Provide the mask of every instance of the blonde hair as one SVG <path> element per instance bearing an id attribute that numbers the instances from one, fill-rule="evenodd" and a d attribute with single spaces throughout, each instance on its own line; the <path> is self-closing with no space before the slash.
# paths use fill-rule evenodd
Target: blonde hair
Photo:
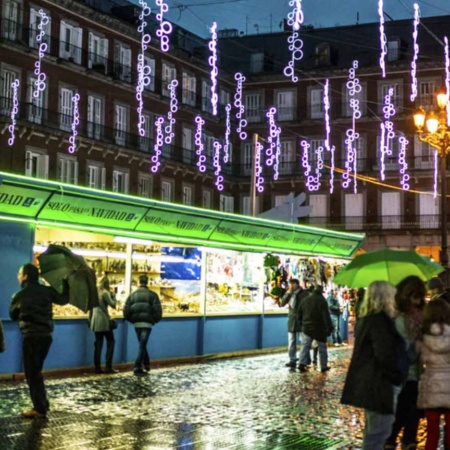
<path id="1" fill-rule="evenodd" d="M 370 284 L 365 294 L 361 307 L 360 316 L 366 316 L 380 312 L 384 312 L 389 316 L 393 318 L 397 313 L 395 300 L 396 288 L 388 282 L 384 281 L 375 281 Z"/>

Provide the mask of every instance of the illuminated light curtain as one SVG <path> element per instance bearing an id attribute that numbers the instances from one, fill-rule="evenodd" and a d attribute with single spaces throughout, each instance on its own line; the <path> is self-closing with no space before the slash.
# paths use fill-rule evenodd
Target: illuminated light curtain
<path id="1" fill-rule="evenodd" d="M 211 99 L 212 113 L 215 117 L 217 114 L 218 99 L 217 88 L 217 79 L 218 73 L 217 60 L 218 62 L 217 53 L 217 23 L 213 21 L 213 25 L 210 30 L 212 36 L 207 48 L 212 52 L 208 59 L 209 66 L 211 67 L 210 77 L 211 81 Z"/>
<path id="2" fill-rule="evenodd" d="M 276 140 L 276 149 L 274 167 L 274 173 L 273 178 L 276 182 L 277 181 L 279 177 L 279 165 L 281 154 L 281 140 L 280 140 L 281 129 L 279 129 L 280 131 L 277 135 Z"/>
<path id="3" fill-rule="evenodd" d="M 223 146 L 224 154 L 224 163 L 226 164 L 229 162 L 230 158 L 230 146 L 231 124 L 231 108 L 232 108 L 231 104 L 227 104 L 225 108 L 226 112 L 226 122 L 225 139 L 224 148 Z"/>
<path id="4" fill-rule="evenodd" d="M 170 94 L 170 109 L 167 115 L 167 120 L 168 124 L 165 128 L 165 144 L 171 144 L 175 136 L 174 128 L 176 121 L 174 115 L 178 110 L 178 101 L 176 95 L 176 89 L 178 85 L 178 81 L 175 79 L 170 82 L 168 87 Z"/>
<path id="5" fill-rule="evenodd" d="M 150 34 L 146 32 L 147 23 L 146 18 L 152 13 L 145 0 L 139 0 L 142 9 L 139 18 L 140 23 L 137 30 L 141 35 L 141 51 L 138 56 L 137 71 L 138 74 L 136 88 L 136 97 L 138 104 L 137 112 L 138 114 L 138 131 L 141 138 L 146 136 L 144 109 L 144 101 L 143 94 L 145 87 L 150 85 L 151 81 L 151 67 L 145 64 L 145 53 L 151 40 Z"/>
<path id="6" fill-rule="evenodd" d="M 325 81 L 323 95 L 324 114 L 325 122 L 325 139 L 324 144 L 325 150 L 331 154 L 330 181 L 329 183 L 330 187 L 330 193 L 333 193 L 334 189 L 334 181 L 335 159 L 335 146 L 330 146 L 331 125 L 330 124 L 330 106 L 329 81 L 327 78 Z"/>
<path id="7" fill-rule="evenodd" d="M 261 144 L 257 141 L 256 143 L 255 156 L 255 186 L 256 190 L 260 193 L 264 192 L 264 183 L 263 170 L 262 159 L 263 145 Z"/>
<path id="8" fill-rule="evenodd" d="M 275 118 L 278 110 L 274 107 L 272 107 L 267 111 L 266 115 L 269 127 L 267 140 L 268 146 L 265 152 L 266 158 L 265 162 L 267 166 L 274 167 L 274 172 L 273 179 L 277 180 L 279 175 L 278 171 L 278 167 L 277 154 L 279 158 L 281 151 L 279 137 L 281 133 L 281 128 L 277 126 Z"/>
<path id="9" fill-rule="evenodd" d="M 291 59 L 288 64 L 284 69 L 284 75 L 291 78 L 292 82 L 296 83 L 300 79 L 295 74 L 295 62 L 301 60 L 303 57 L 303 41 L 299 37 L 299 31 L 304 19 L 301 0 L 290 0 L 288 5 L 294 8 L 288 15 L 287 23 L 292 29 L 292 35 L 288 39 L 289 49 L 291 52 Z"/>
<path id="10" fill-rule="evenodd" d="M 418 27 L 420 23 L 420 11 L 418 3 L 414 3 L 414 11 L 413 32 L 412 37 L 413 35 L 413 58 L 411 64 L 411 91 L 410 100 L 413 101 L 416 99 L 417 95 L 417 75 L 416 77 L 417 69 L 417 62 L 419 53 L 418 36 Z"/>
<path id="11" fill-rule="evenodd" d="M 384 122 L 381 122 L 380 127 L 381 132 L 380 139 L 380 178 L 383 182 L 385 179 L 385 166 L 384 162 L 385 156 L 392 156 L 392 143 L 395 136 L 394 128 L 394 124 L 391 119 L 396 113 L 394 103 L 393 105 L 392 101 L 394 94 L 394 89 L 390 87 L 387 93 L 384 97 L 383 114 L 384 118 Z"/>
<path id="12" fill-rule="evenodd" d="M 45 35 L 45 28 L 49 23 L 49 18 L 45 12 L 41 8 L 39 11 L 40 20 L 37 27 L 39 32 L 36 35 L 36 41 L 38 45 L 38 59 L 35 64 L 34 74 L 36 78 L 34 82 L 34 87 L 32 95 L 33 102 L 39 98 L 41 93 L 46 89 L 46 80 L 47 76 L 42 70 L 42 61 L 48 49 L 48 44 L 44 41 Z"/>
<path id="13" fill-rule="evenodd" d="M 160 160 L 160 156 L 162 152 L 161 150 L 164 144 L 164 117 L 158 117 L 155 122 L 155 127 L 156 133 L 154 147 L 154 154 L 151 158 L 151 170 L 154 174 L 158 171 L 161 164 Z"/>
<path id="14" fill-rule="evenodd" d="M 10 132 L 10 136 L 8 140 L 8 145 L 11 146 L 15 143 L 15 137 L 16 119 L 19 109 L 18 91 L 20 84 L 19 79 L 15 79 L 11 84 L 12 94 L 12 105 L 10 117 L 12 121 L 8 127 L 8 131 Z"/>
<path id="15" fill-rule="evenodd" d="M 399 147 L 398 162 L 400 166 L 400 183 L 404 191 L 405 190 L 409 190 L 410 186 L 409 182 L 410 180 L 410 175 L 407 173 L 408 165 L 406 161 L 406 150 L 409 142 L 403 135 L 399 139 Z"/>
<path id="16" fill-rule="evenodd" d="M 434 193 L 434 198 L 437 198 L 438 178 L 438 154 L 437 150 L 434 150 Z"/>
<path id="17" fill-rule="evenodd" d="M 378 4 L 379 24 L 380 22 L 379 28 L 380 42 L 381 52 L 379 62 L 383 78 L 385 78 L 386 72 L 385 58 L 387 53 L 387 40 L 385 32 L 384 23 L 385 23 L 384 16 L 383 4 L 383 0 L 378 0 Z"/>
<path id="18" fill-rule="evenodd" d="M 196 127 L 195 139 L 194 140 L 196 148 L 197 161 L 196 163 L 198 170 L 202 173 L 206 172 L 206 157 L 204 154 L 204 144 L 202 139 L 203 131 L 203 126 L 205 122 L 199 114 L 195 119 Z"/>
<path id="19" fill-rule="evenodd" d="M 309 152 L 311 145 L 305 140 L 300 141 L 300 145 L 302 148 L 302 156 L 301 158 L 303 170 L 304 168 L 305 184 L 309 191 L 317 191 L 320 186 L 320 172 L 318 176 L 317 171 L 316 172 L 316 176 L 312 175 L 311 172 L 312 168 L 309 162 Z"/>
<path id="20" fill-rule="evenodd" d="M 221 151 L 222 146 L 218 141 L 214 141 L 213 147 L 214 146 L 213 166 L 215 169 L 214 174 L 216 178 L 215 179 L 215 185 L 218 191 L 223 191 L 224 187 L 223 184 L 224 178 L 221 174 L 221 169 L 222 171 L 220 159 L 221 155 L 220 149 Z"/>
<path id="21" fill-rule="evenodd" d="M 169 6 L 162 0 L 156 0 L 156 5 L 160 7 L 159 13 L 156 14 L 156 18 L 159 22 L 159 27 L 156 32 L 156 34 L 160 40 L 160 47 L 161 51 L 165 52 L 165 53 L 169 51 L 169 37 L 173 30 L 172 24 L 168 21 L 164 20 L 164 14 L 169 11 Z"/>
<path id="22" fill-rule="evenodd" d="M 445 72 L 446 76 L 445 81 L 447 97 L 450 98 L 450 64 L 449 49 L 449 45 L 447 36 L 445 36 L 444 39 L 444 45 L 445 67 Z M 446 108 L 447 114 L 447 125 L 450 126 L 450 102 L 447 102 Z"/>
<path id="23" fill-rule="evenodd" d="M 349 69 L 349 78 L 346 85 L 348 92 L 349 102 L 349 106 L 352 111 L 352 128 L 346 130 L 346 137 L 345 141 L 346 151 L 345 171 L 343 175 L 342 187 L 348 188 L 351 182 L 350 177 L 353 172 L 353 176 L 354 192 L 357 193 L 357 155 L 355 143 L 359 138 L 359 133 L 356 132 L 356 122 L 361 116 L 359 101 L 356 97 L 362 90 L 359 80 L 356 76 L 356 70 L 358 67 L 358 61 L 354 60 L 352 68 Z"/>
<path id="24" fill-rule="evenodd" d="M 72 134 L 69 138 L 69 143 L 68 152 L 72 154 L 76 152 L 76 138 L 78 134 L 78 128 L 80 121 L 79 106 L 80 96 L 77 92 L 72 98 L 73 111 L 72 118 L 71 130 Z"/>
<path id="25" fill-rule="evenodd" d="M 234 97 L 234 105 L 237 109 L 236 118 L 238 120 L 238 124 L 237 131 L 241 140 L 247 140 L 247 132 L 243 130 L 247 125 L 247 120 L 244 118 L 245 114 L 245 106 L 243 102 L 243 84 L 247 78 L 240 73 L 235 73 L 235 79 L 237 83 L 236 91 Z"/>

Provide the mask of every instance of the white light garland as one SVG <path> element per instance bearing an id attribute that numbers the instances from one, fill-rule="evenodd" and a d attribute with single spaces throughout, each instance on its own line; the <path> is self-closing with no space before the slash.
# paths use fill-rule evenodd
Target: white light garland
<path id="1" fill-rule="evenodd" d="M 281 154 L 281 138 L 280 140 L 281 128 L 280 131 L 277 135 L 276 140 L 276 149 L 274 166 L 274 173 L 273 178 L 276 182 L 277 181 L 279 177 L 279 165 Z"/>
<path id="2" fill-rule="evenodd" d="M 325 135 L 324 146 L 326 151 L 331 153 L 330 181 L 329 183 L 330 189 L 330 193 L 333 193 L 334 189 L 334 180 L 335 160 L 334 155 L 335 147 L 330 145 L 331 126 L 330 123 L 330 110 L 331 102 L 330 104 L 329 83 L 329 79 L 326 79 L 324 85 L 323 104 L 324 108 L 325 128 Z"/>
<path id="3" fill-rule="evenodd" d="M 288 15 L 287 23 L 293 29 L 292 35 L 288 37 L 289 49 L 291 52 L 291 59 L 288 64 L 284 69 L 284 75 L 291 78 L 292 82 L 296 83 L 300 79 L 295 74 L 295 62 L 301 60 L 303 57 L 303 41 L 299 37 L 299 33 L 300 27 L 304 20 L 301 0 L 290 0 L 289 4 L 293 9 Z"/>
<path id="4" fill-rule="evenodd" d="M 311 174 L 311 166 L 309 163 L 309 155 L 310 143 L 305 140 L 300 141 L 300 145 L 302 148 L 302 154 L 301 158 L 302 166 L 304 170 L 305 184 L 309 191 L 313 191 L 318 189 L 318 187 L 315 183 L 315 178 Z"/>
<path id="5" fill-rule="evenodd" d="M 213 167 L 215 168 L 215 172 L 214 173 L 216 178 L 215 183 L 215 185 L 218 191 L 223 191 L 224 187 L 223 183 L 224 179 L 224 178 L 221 174 L 220 152 L 222 146 L 218 141 L 214 141 L 214 145 L 213 143 L 214 148 Z"/>
<path id="6" fill-rule="evenodd" d="M 410 175 L 407 173 L 408 165 L 406 161 L 406 150 L 409 142 L 403 135 L 399 139 L 399 147 L 398 162 L 400 166 L 400 173 L 401 175 L 400 179 L 400 183 L 404 191 L 405 190 L 409 190 L 410 186 L 409 183 L 410 179 Z"/>
<path id="7" fill-rule="evenodd" d="M 223 148 L 224 152 L 224 162 L 226 165 L 229 161 L 230 153 L 230 146 L 231 124 L 231 110 L 232 106 L 228 103 L 225 108 L 226 112 L 226 122 L 225 139 L 225 143 Z"/>
<path id="8" fill-rule="evenodd" d="M 78 128 L 80 121 L 79 106 L 80 96 L 77 92 L 72 98 L 73 111 L 73 115 L 71 127 L 72 134 L 69 138 L 69 143 L 68 152 L 72 154 L 76 152 L 76 138 L 78 134 Z"/>
<path id="9" fill-rule="evenodd" d="M 239 111 L 236 114 L 236 119 L 238 119 L 238 124 L 237 131 L 241 140 L 247 140 L 247 133 L 243 130 L 247 125 L 247 120 L 244 118 L 245 114 L 245 106 L 243 102 L 243 84 L 247 78 L 240 73 L 235 73 L 235 79 L 237 82 L 236 92 L 234 96 L 234 104 L 235 108 Z"/>
<path id="10" fill-rule="evenodd" d="M 168 125 L 165 128 L 165 144 L 171 144 L 175 136 L 174 128 L 176 121 L 174 115 L 178 110 L 178 101 L 176 95 L 176 89 L 178 85 L 178 81 L 175 79 L 169 83 L 168 88 L 170 92 L 170 109 L 167 116 Z"/>
<path id="11" fill-rule="evenodd" d="M 10 119 L 11 117 L 11 123 L 8 128 L 9 132 L 10 132 L 10 136 L 8 140 L 8 145 L 11 146 L 15 143 L 15 138 L 16 118 L 19 110 L 18 91 L 20 84 L 19 79 L 15 79 L 11 84 L 12 94 L 12 105 Z"/>
<path id="12" fill-rule="evenodd" d="M 277 146 L 277 136 L 280 134 L 281 130 L 276 124 L 275 117 L 277 113 L 277 109 L 274 107 L 272 107 L 267 111 L 266 116 L 268 120 L 269 129 L 267 141 L 268 147 L 265 152 L 266 154 L 266 166 L 273 166 L 275 162 L 276 158 Z"/>
<path id="13" fill-rule="evenodd" d="M 434 150 L 434 157 L 433 161 L 434 165 L 434 198 L 437 198 L 438 182 L 438 154 L 437 150 Z"/>
<path id="14" fill-rule="evenodd" d="M 264 178 L 262 174 L 263 172 L 263 168 L 261 158 L 262 160 L 261 155 L 263 151 L 263 145 L 261 144 L 257 141 L 256 143 L 255 156 L 255 186 L 256 190 L 260 193 L 264 192 Z"/>
<path id="15" fill-rule="evenodd" d="M 38 44 L 38 59 L 35 63 L 34 74 L 36 78 L 34 82 L 34 87 L 32 95 L 33 99 L 38 99 L 40 95 L 46 88 L 46 80 L 47 76 L 42 70 L 42 61 L 48 49 L 48 46 L 46 42 L 44 42 L 45 34 L 45 27 L 49 22 L 49 18 L 45 12 L 41 8 L 39 11 L 40 20 L 37 27 L 39 31 L 36 36 L 36 41 Z"/>
<path id="16" fill-rule="evenodd" d="M 445 76 L 446 92 L 447 95 L 450 99 L 450 64 L 449 49 L 449 45 L 447 36 L 445 36 L 444 39 L 445 69 L 446 78 Z M 447 102 L 446 108 L 447 114 L 447 125 L 450 126 L 450 102 Z"/>
<path id="17" fill-rule="evenodd" d="M 204 152 L 204 144 L 202 139 L 203 133 L 203 126 L 205 122 L 199 114 L 195 119 L 196 125 L 195 141 L 197 160 L 196 164 L 199 172 L 204 173 L 206 170 L 206 157 L 203 152 Z"/>
<path id="18" fill-rule="evenodd" d="M 154 154 L 151 158 L 152 165 L 151 170 L 154 174 L 158 171 L 161 164 L 160 160 L 160 156 L 162 152 L 161 150 L 164 144 L 164 135 L 163 131 L 164 121 L 164 117 L 158 117 L 155 122 L 156 135 L 155 139 L 154 148 Z"/>
<path id="19" fill-rule="evenodd" d="M 394 124 L 391 119 L 396 113 L 394 104 L 392 103 L 392 99 L 394 95 L 394 90 L 391 86 L 384 98 L 384 104 L 383 109 L 384 121 L 380 125 L 381 130 L 380 143 L 380 177 L 383 182 L 385 179 L 385 166 L 384 161 L 385 155 L 392 156 L 392 143 L 395 136 L 394 128 Z"/>
<path id="20" fill-rule="evenodd" d="M 412 37 L 413 35 L 413 51 L 414 49 L 413 58 L 411 64 L 411 79 L 412 77 L 411 86 L 411 91 L 410 100 L 414 101 L 417 96 L 417 78 L 416 74 L 417 70 L 417 62 L 419 53 L 418 36 L 418 27 L 420 23 L 420 11 L 418 3 L 414 3 L 414 11 L 413 32 Z"/>
<path id="21" fill-rule="evenodd" d="M 160 40 L 160 45 L 161 51 L 165 52 L 169 52 L 169 36 L 172 32 L 173 28 L 172 24 L 168 21 L 164 20 L 164 14 L 168 12 L 169 8 L 167 4 L 162 0 L 156 0 L 156 5 L 160 7 L 160 13 L 156 14 L 156 18 L 160 23 L 159 27 L 156 32 L 156 34 Z"/>
<path id="22" fill-rule="evenodd" d="M 218 38 L 217 33 L 217 23 L 213 21 L 213 24 L 210 30 L 212 36 L 210 41 L 208 47 L 211 52 L 208 61 L 209 65 L 211 68 L 210 76 L 211 82 L 211 99 L 212 113 L 215 117 L 217 114 L 218 99 L 217 88 L 217 81 L 218 73 L 217 60 L 218 62 L 217 53 L 217 42 Z"/>
<path id="23" fill-rule="evenodd" d="M 378 4 L 379 24 L 380 22 L 379 28 L 380 42 L 381 52 L 379 62 L 383 78 L 385 78 L 386 72 L 385 58 L 387 54 L 387 38 L 385 32 L 384 25 L 385 21 L 384 19 L 383 0 L 378 0 Z"/>

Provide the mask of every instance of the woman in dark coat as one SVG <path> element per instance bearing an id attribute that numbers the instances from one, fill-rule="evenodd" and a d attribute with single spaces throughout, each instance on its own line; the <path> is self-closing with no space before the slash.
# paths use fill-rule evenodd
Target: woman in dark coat
<path id="1" fill-rule="evenodd" d="M 361 315 L 355 326 L 355 341 L 354 350 L 347 375 L 341 400 L 342 403 L 364 409 L 365 423 L 363 446 L 363 450 L 382 450 L 385 441 L 391 433 L 395 417 L 396 400 L 403 382 L 406 378 L 408 367 L 405 343 L 403 339 L 396 329 L 393 319 L 396 315 L 395 300 L 396 289 L 389 283 L 381 281 L 371 283 L 361 306 Z"/>

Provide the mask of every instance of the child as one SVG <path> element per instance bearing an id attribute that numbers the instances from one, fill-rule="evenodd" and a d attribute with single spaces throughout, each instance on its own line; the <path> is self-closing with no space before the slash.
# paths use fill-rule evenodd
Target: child
<path id="1" fill-rule="evenodd" d="M 425 450 L 434 450 L 438 449 L 440 416 L 445 415 L 445 434 L 444 438 L 445 448 L 450 448 L 450 306 L 443 300 L 438 299 L 430 302 L 425 306 L 423 314 L 422 331 L 423 335 L 417 345 L 425 367 L 419 383 L 418 408 L 425 410 L 425 416 L 427 420 L 427 437 Z"/>

